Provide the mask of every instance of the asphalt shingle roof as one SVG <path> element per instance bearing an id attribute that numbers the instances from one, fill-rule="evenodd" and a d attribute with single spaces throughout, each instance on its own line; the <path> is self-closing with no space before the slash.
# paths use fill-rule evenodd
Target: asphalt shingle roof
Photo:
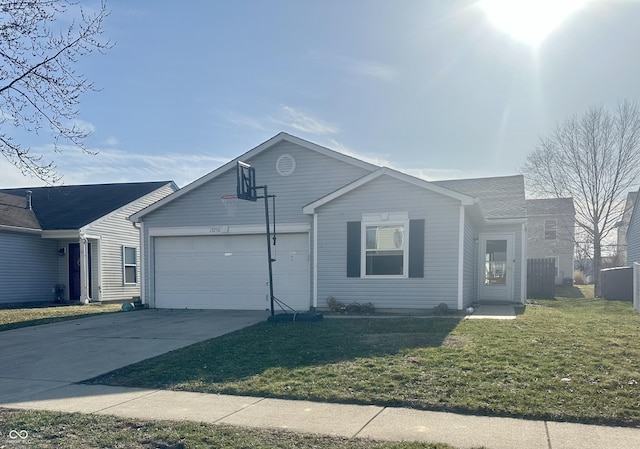
<path id="1" fill-rule="evenodd" d="M 78 229 L 115 210 L 171 182 L 171 181 L 152 182 L 83 185 L 18 188 L 10 189 L 0 189 L 0 193 L 18 196 L 24 199 L 28 190 L 32 190 L 32 209 L 43 230 L 67 230 Z"/>
<path id="2" fill-rule="evenodd" d="M 575 215 L 575 210 L 573 200 L 572 198 L 546 198 L 544 199 L 530 199 L 526 200 L 527 211 L 528 215 L 534 216 L 535 215 Z"/>
<path id="3" fill-rule="evenodd" d="M 32 229 L 41 229 L 38 221 L 33 210 L 26 208 L 26 197 L 12 195 L 0 192 L 0 225 Z"/>
<path id="4" fill-rule="evenodd" d="M 442 187 L 462 193 L 478 199 L 487 219 L 525 218 L 527 214 L 525 203 L 524 177 L 521 175 L 513 176 L 436 181 L 432 181 L 432 183 Z"/>

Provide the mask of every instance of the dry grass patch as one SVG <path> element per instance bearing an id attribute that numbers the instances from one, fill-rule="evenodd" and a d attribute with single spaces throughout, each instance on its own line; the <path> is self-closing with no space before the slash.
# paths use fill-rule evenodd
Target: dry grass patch
<path id="1" fill-rule="evenodd" d="M 62 321 L 81 318 L 93 315 L 117 312 L 121 310 L 121 304 L 109 304 L 96 303 L 85 305 L 67 305 L 51 306 L 21 307 L 0 309 L 0 331 L 1 331 Z"/>

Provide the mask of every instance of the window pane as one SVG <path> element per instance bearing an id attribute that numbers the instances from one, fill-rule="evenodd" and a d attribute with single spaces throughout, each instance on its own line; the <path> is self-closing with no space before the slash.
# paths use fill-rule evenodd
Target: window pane
<path id="1" fill-rule="evenodd" d="M 545 220 L 545 240 L 553 240 L 557 239 L 557 224 L 556 220 Z"/>
<path id="2" fill-rule="evenodd" d="M 394 250 L 403 248 L 404 240 L 404 226 L 398 225 L 393 226 L 370 226 L 366 228 L 366 249 L 390 250 Z"/>
<path id="3" fill-rule="evenodd" d="M 137 283 L 137 278 L 136 267 L 134 266 L 128 266 L 126 267 L 125 268 L 125 283 L 130 284 L 132 284 Z"/>
<path id="4" fill-rule="evenodd" d="M 485 259 L 485 285 L 506 285 L 507 240 L 486 240 Z"/>
<path id="5" fill-rule="evenodd" d="M 366 249 L 376 249 L 376 245 L 377 237 L 376 239 L 377 231 L 377 227 L 367 227 L 366 230 Z"/>
<path id="6" fill-rule="evenodd" d="M 403 275 L 403 251 L 368 251 L 366 258 L 366 275 Z"/>
<path id="7" fill-rule="evenodd" d="M 124 248 L 125 254 L 125 264 L 130 265 L 136 265 L 136 248 L 132 247 L 126 247 Z"/>

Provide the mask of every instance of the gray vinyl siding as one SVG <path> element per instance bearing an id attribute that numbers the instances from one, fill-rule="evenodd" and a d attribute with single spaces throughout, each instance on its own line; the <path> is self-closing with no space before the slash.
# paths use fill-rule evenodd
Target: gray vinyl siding
<path id="1" fill-rule="evenodd" d="M 467 215 L 465 215 L 464 236 L 464 261 L 463 296 L 463 307 L 465 308 L 471 305 L 476 299 L 477 274 L 476 265 L 477 250 L 476 241 L 477 236 L 473 224 Z"/>
<path id="2" fill-rule="evenodd" d="M 389 177 L 383 176 L 318 208 L 318 307 L 327 307 L 327 297 L 332 296 L 340 302 L 372 302 L 376 308 L 383 309 L 407 308 L 412 309 L 430 309 L 443 302 L 453 309 L 457 309 L 458 240 L 459 202 L 443 196 Z M 425 219 L 425 246 L 424 277 L 395 279 L 346 278 L 346 229 L 348 221 L 361 221 L 363 213 L 382 213 L 387 212 L 408 212 L 410 219 Z"/>
<path id="3" fill-rule="evenodd" d="M 174 191 L 172 185 L 168 184 L 117 210 L 84 229 L 85 234 L 89 236 L 100 236 L 99 240 L 89 239 L 92 244 L 92 274 L 93 278 L 92 300 L 110 301 L 117 300 L 128 300 L 140 296 L 141 276 L 140 232 L 127 218 L 131 215 L 165 197 Z M 137 255 L 137 284 L 124 285 L 122 258 L 122 246 L 135 247 Z M 101 280 L 99 284 L 98 268 L 101 270 Z"/>
<path id="4" fill-rule="evenodd" d="M 244 161 L 256 168 L 256 177 L 257 185 L 267 185 L 269 194 L 276 195 L 276 223 L 287 223 L 312 225 L 312 217 L 301 212 L 304 206 L 369 173 L 369 171 L 291 143 L 283 141 L 250 159 Z M 150 294 L 150 282 L 152 281 L 151 264 L 153 257 L 153 241 L 149 237 L 149 229 L 161 227 L 222 226 L 229 225 L 265 225 L 264 200 L 254 202 L 238 200 L 235 216 L 229 216 L 221 200 L 222 195 L 236 193 L 236 173 L 234 168 L 211 181 L 172 201 L 143 217 L 144 231 L 144 238 L 148 245 L 145 252 L 143 266 L 144 272 L 145 293 Z M 276 171 L 276 162 L 282 154 L 290 154 L 296 159 L 296 169 L 291 175 L 284 177 Z M 310 264 L 313 271 L 313 241 L 310 242 Z M 310 279 L 310 293 L 314 280 Z M 145 301 L 149 303 L 151 298 L 147 297 Z"/>
<path id="5" fill-rule="evenodd" d="M 627 246 L 627 265 L 632 266 L 636 262 L 640 262 L 640 210 L 634 210 L 630 220 L 626 236 Z"/>
<path id="6" fill-rule="evenodd" d="M 278 223 L 311 223 L 311 217 L 302 213 L 303 206 L 365 175 L 369 171 L 284 141 L 246 161 L 256 169 L 256 185 L 267 185 L 269 194 L 276 195 L 276 205 L 277 219 Z M 238 201 L 235 216 L 229 217 L 221 200 L 222 195 L 236 193 L 236 173 L 234 168 L 142 218 L 148 227 L 154 226 L 169 227 L 192 226 L 243 225 L 264 224 L 264 212 L 263 199 L 256 202 Z M 282 154 L 290 154 L 296 159 L 296 170 L 289 176 L 281 176 L 276 169 L 276 161 Z"/>
<path id="7" fill-rule="evenodd" d="M 53 290 L 58 281 L 58 246 L 57 241 L 42 239 L 39 234 L 19 233 L 0 231 L 0 286 L 0 303 L 29 302 L 51 302 L 55 299 Z"/>

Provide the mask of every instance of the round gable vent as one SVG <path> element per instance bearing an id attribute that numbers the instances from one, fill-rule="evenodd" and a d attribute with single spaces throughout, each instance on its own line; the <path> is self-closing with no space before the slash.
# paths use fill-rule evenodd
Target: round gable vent
<path id="1" fill-rule="evenodd" d="M 277 159 L 276 164 L 276 168 L 278 173 L 282 176 L 288 176 L 292 174 L 295 170 L 296 166 L 296 162 L 293 156 L 287 154 L 283 154 Z"/>

